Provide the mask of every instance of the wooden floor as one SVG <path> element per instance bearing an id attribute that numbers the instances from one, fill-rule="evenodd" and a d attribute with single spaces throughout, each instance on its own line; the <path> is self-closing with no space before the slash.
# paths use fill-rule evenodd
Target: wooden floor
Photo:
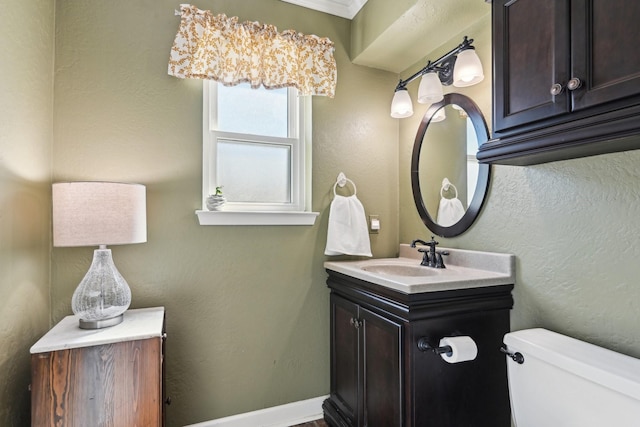
<path id="1" fill-rule="evenodd" d="M 293 427 L 328 427 L 328 424 L 322 419 L 318 419 L 320 420 L 317 420 L 301 424 L 294 426 L 290 426 Z"/>

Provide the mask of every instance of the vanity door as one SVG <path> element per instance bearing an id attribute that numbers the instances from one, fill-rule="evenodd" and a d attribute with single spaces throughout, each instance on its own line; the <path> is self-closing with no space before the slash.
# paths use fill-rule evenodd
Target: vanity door
<path id="1" fill-rule="evenodd" d="M 363 401 L 362 426 L 375 427 L 403 426 L 403 396 L 402 387 L 403 369 L 401 349 L 402 331 L 402 325 L 394 321 L 361 307 L 360 312 L 362 348 L 362 373 Z"/>
<path id="2" fill-rule="evenodd" d="M 356 325 L 359 313 L 358 305 L 331 293 L 331 363 L 330 396 L 329 400 L 340 416 L 340 425 L 344 422 L 350 426 L 359 426 L 358 421 L 360 388 L 359 355 L 359 331 Z"/>
<path id="3" fill-rule="evenodd" d="M 324 404 L 325 418 L 331 426 L 368 427 L 403 427 L 403 359 L 401 354 L 402 324 L 376 313 L 333 293 L 331 297 L 331 377 L 330 396 Z"/>

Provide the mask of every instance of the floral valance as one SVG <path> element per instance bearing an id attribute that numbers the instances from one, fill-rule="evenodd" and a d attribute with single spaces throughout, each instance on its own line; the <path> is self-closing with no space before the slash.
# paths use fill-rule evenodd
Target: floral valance
<path id="1" fill-rule="evenodd" d="M 181 78 L 211 79 L 230 86 L 245 82 L 256 88 L 262 85 L 267 88 L 296 87 L 301 95 L 315 95 L 334 96 L 337 77 L 336 63 L 333 56 L 334 46 L 331 40 L 313 35 L 306 35 L 290 30 L 279 33 L 275 26 L 253 22 L 238 23 L 238 18 L 201 10 L 191 5 L 181 5 L 181 22 L 171 50 L 168 71 L 170 75 Z"/>

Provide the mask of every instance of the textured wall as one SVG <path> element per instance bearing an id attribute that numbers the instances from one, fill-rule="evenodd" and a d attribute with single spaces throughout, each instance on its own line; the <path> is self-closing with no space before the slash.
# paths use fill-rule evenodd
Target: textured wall
<path id="1" fill-rule="evenodd" d="M 9 0 L 2 3 L 0 15 L 0 35 L 3 47 L 0 69 L 0 272 L 0 392 L 0 425 L 21 427 L 29 424 L 29 394 L 27 388 L 30 381 L 29 348 L 49 327 L 50 182 L 53 105 L 53 0 L 28 1 Z"/>
<path id="2" fill-rule="evenodd" d="M 436 49 L 455 35 L 459 29 L 471 26 L 481 17 L 490 15 L 491 5 L 485 2 L 474 0 L 441 1 L 435 0 L 368 0 L 361 10 L 354 18 L 352 24 L 351 57 L 354 63 L 399 73 L 415 62 L 421 60 L 426 53 Z"/>
<path id="3" fill-rule="evenodd" d="M 517 256 L 517 280 L 514 292 L 515 306 L 511 317 L 513 330 L 534 327 L 544 327 L 620 351 L 640 358 L 640 287 L 638 281 L 640 250 L 640 150 L 526 167 L 494 166 L 487 202 L 477 221 L 468 232 L 456 238 L 438 239 L 443 246 L 512 253 Z M 400 132 L 400 242 L 430 235 L 417 215 L 410 191 L 409 159 L 417 124 L 413 118 L 402 121 Z M 486 83 L 490 72 L 490 32 L 477 28 L 466 32 L 478 41 L 477 48 L 485 67 Z M 483 88 L 484 82 L 476 87 L 485 92 L 471 95 L 479 103 L 490 123 L 490 100 L 486 102 L 491 86 Z M 450 44 L 459 43 L 455 38 Z"/>
<path id="4" fill-rule="evenodd" d="M 90 1 L 57 1 L 56 12 L 55 125 L 54 180 L 106 179 L 139 182 L 147 185 L 148 209 L 148 243 L 113 248 L 114 260 L 132 287 L 133 307 L 164 305 L 168 310 L 167 391 L 174 401 L 168 409 L 168 426 L 178 426 L 327 394 L 329 385 L 329 329 L 328 294 L 322 265 L 331 189 L 340 170 L 357 183 L 358 194 L 368 213 L 381 215 L 382 231 L 372 239 L 374 256 L 392 256 L 397 252 L 398 124 L 387 115 L 396 75 L 350 64 L 348 54 L 350 21 L 273 0 L 232 1 L 200 1 L 198 7 L 263 22 L 332 38 L 338 63 L 338 85 L 335 99 L 313 98 L 313 209 L 321 213 L 314 227 L 199 226 L 194 212 L 201 204 L 201 82 L 170 78 L 166 72 L 169 50 L 180 20 L 174 16 L 175 1 L 140 0 Z M 55 321 L 70 313 L 71 294 L 90 264 L 92 249 L 54 248 L 52 266 L 52 308 Z"/>

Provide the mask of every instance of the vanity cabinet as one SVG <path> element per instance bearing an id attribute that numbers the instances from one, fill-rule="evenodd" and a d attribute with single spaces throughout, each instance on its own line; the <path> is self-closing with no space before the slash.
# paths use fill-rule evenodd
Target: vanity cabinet
<path id="1" fill-rule="evenodd" d="M 32 427 L 52 426 L 81 427 L 93 426 L 114 427 L 146 426 L 164 426 L 163 372 L 164 346 L 164 308 L 159 308 L 128 310 L 121 324 L 107 328 L 96 330 L 79 329 L 76 316 L 68 316 L 59 323 L 31 348 L 31 391 Z"/>
<path id="2" fill-rule="evenodd" d="M 493 139 L 479 148 L 478 159 L 482 162 L 524 165 L 640 148 L 640 54 L 633 36 L 640 21 L 640 1 L 629 0 L 494 0 L 492 5 L 493 41 Z"/>
<path id="3" fill-rule="evenodd" d="M 329 276 L 331 327 L 331 374 L 330 397 L 323 403 L 324 417 L 331 427 L 353 427 L 511 427 L 505 356 L 499 351 L 505 333 L 509 332 L 509 311 L 514 303 L 511 295 L 512 285 L 504 285 L 408 294 L 328 269 Z M 467 335 L 473 338 L 479 348 L 476 360 L 450 364 L 434 353 L 419 351 L 417 341 L 426 336 L 436 346 L 441 337 Z"/>

